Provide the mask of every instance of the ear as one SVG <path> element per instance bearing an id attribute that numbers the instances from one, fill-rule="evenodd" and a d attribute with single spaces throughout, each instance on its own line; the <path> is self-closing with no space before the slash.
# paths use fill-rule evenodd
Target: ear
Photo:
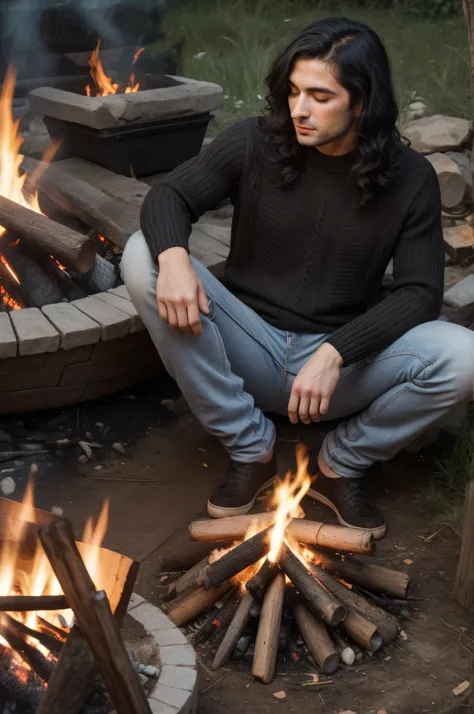
<path id="1" fill-rule="evenodd" d="M 354 108 L 354 115 L 355 117 L 359 117 L 363 109 L 363 104 L 362 100 L 356 104 Z"/>

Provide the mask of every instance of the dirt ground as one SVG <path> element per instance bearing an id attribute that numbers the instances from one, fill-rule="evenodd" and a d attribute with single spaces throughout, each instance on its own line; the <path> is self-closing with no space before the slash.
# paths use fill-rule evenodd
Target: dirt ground
<path id="1" fill-rule="evenodd" d="M 369 483 L 387 516 L 390 532 L 377 548 L 376 561 L 411 572 L 414 584 L 413 595 L 428 599 L 419 603 L 418 619 L 401 624 L 406 636 L 370 659 L 366 656 L 360 664 L 334 675 L 329 686 L 301 687 L 310 665 L 302 663 L 297 670 L 280 664 L 274 681 L 268 686 L 252 680 L 249 664 L 230 666 L 213 674 L 203 661 L 200 685 L 199 714 L 248 714 L 265 714 L 279 709 L 283 714 L 309 711 L 319 714 L 335 714 L 348 709 L 358 714 L 377 714 L 381 709 L 390 714 L 414 714 L 470 711 L 452 691 L 461 682 L 472 679 L 472 658 L 468 650 L 474 651 L 474 616 L 449 600 L 459 549 L 459 538 L 446 528 L 429 542 L 423 540 L 436 530 L 426 517 L 418 493 L 435 467 L 427 453 L 414 455 L 402 454 L 391 462 L 374 468 Z M 40 460 L 36 491 L 37 506 L 45 509 L 60 505 L 80 532 L 89 513 L 98 514 L 103 500 L 110 496 L 110 522 L 104 545 L 142 561 L 136 590 L 151 601 L 156 600 L 157 577 L 156 565 L 161 547 L 170 540 L 184 537 L 190 520 L 205 516 L 207 496 L 225 469 L 226 457 L 220 446 L 207 436 L 180 401 L 172 412 L 160 400 L 170 395 L 160 388 L 85 406 L 82 411 L 70 409 L 56 417 L 59 429 L 74 434 L 83 430 L 100 440 L 98 423 L 112 424 L 108 442 L 118 438 L 127 443 L 125 456 L 111 450 L 94 453 L 92 462 L 77 464 L 77 454 Z M 292 427 L 279 421 L 277 448 L 280 474 L 292 467 L 296 442 L 301 438 L 316 447 L 322 436 L 320 428 Z M 335 522 L 331 511 L 306 499 L 303 504 L 307 517 Z M 14 476 L 18 486 L 13 498 L 21 499 L 25 481 L 26 466 Z M 272 694 L 284 690 L 287 699 L 279 701 Z M 36 423 L 37 429 L 46 418 L 41 416 Z"/>

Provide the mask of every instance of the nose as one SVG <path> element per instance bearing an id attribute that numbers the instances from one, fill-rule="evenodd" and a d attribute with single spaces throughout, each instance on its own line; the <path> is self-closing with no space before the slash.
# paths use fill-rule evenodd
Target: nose
<path id="1" fill-rule="evenodd" d="M 291 117 L 294 119 L 302 118 L 306 118 L 310 116 L 309 100 L 303 93 L 299 94 L 299 95 L 291 112 Z"/>

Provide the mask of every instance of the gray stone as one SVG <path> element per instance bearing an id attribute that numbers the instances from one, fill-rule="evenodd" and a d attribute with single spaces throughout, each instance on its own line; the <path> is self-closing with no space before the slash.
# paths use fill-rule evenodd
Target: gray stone
<path id="1" fill-rule="evenodd" d="M 470 224 L 465 224 L 443 229 L 444 243 L 445 250 L 449 257 L 457 263 L 474 255 L 474 229 Z"/>
<path id="2" fill-rule="evenodd" d="M 145 329 L 143 322 L 132 302 L 117 295 L 106 292 L 95 294 L 95 296 L 93 296 L 107 304 L 117 308 L 130 316 L 130 332 L 133 333 Z"/>
<path id="3" fill-rule="evenodd" d="M 465 119 L 440 115 L 433 115 L 435 116 L 426 117 L 403 124 L 402 131 L 403 136 L 410 140 L 413 149 L 425 154 L 430 154 L 452 150 L 460 149 L 468 142 L 471 136 L 471 128 L 469 122 Z"/>
<path id="4" fill-rule="evenodd" d="M 175 714 L 179 711 L 176 707 L 172 707 L 157 700 L 149 698 L 149 703 L 152 714 Z"/>
<path id="5" fill-rule="evenodd" d="M 157 607 L 145 601 L 133 610 L 133 617 L 141 623 L 147 631 L 153 634 L 162 629 L 168 629 L 173 626 L 172 621 Z"/>
<path id="6" fill-rule="evenodd" d="M 440 152 L 426 156 L 433 166 L 437 175 L 440 187 L 442 208 L 447 211 L 449 211 L 463 203 L 465 199 L 469 194 L 469 187 L 458 164 L 446 154 Z"/>
<path id="7" fill-rule="evenodd" d="M 448 305 L 455 308 L 461 308 L 474 303 L 474 274 L 471 274 L 450 288 L 444 295 L 444 302 Z"/>
<path id="8" fill-rule="evenodd" d="M 157 686 L 150 696 L 150 699 L 157 700 L 170 706 L 173 706 L 179 709 L 186 705 L 188 701 L 192 696 L 190 692 L 165 685 L 160 682 L 158 682 Z"/>
<path id="9" fill-rule="evenodd" d="M 161 672 L 159 682 L 171 687 L 175 687 L 179 689 L 183 689 L 187 691 L 193 691 L 196 685 L 197 679 L 197 671 L 195 667 L 185 666 L 187 667 L 180 666 L 164 665 Z"/>
<path id="10" fill-rule="evenodd" d="M 85 345 L 94 344 L 100 340 L 101 330 L 99 324 L 90 318 L 70 303 L 58 303 L 43 306 L 41 309 L 43 313 L 61 335 L 61 348 L 66 350 Z"/>
<path id="11" fill-rule="evenodd" d="M 137 594 L 138 593 L 132 593 L 129 602 L 127 609 L 127 612 L 129 612 L 133 609 L 137 608 L 139 604 L 145 603 L 145 599 Z M 134 612 L 134 616 L 135 618 L 135 614 Z"/>
<path id="12" fill-rule="evenodd" d="M 9 313 L 0 313 L 0 359 L 15 357 L 17 353 L 17 340 L 10 318 Z"/>
<path id="13" fill-rule="evenodd" d="M 195 653 L 191 645 L 188 644 L 184 645 L 173 645 L 162 647 L 160 647 L 160 658 L 163 665 L 188 666 L 194 666 L 196 662 L 196 658 Z"/>
<path id="14" fill-rule="evenodd" d="M 154 636 L 160 647 L 168 646 L 173 645 L 188 645 L 189 643 L 185 636 L 181 633 L 180 629 L 174 626 L 172 628 L 165 630 L 154 631 Z"/>
<path id="15" fill-rule="evenodd" d="M 130 328 L 130 317 L 126 313 L 119 309 L 100 300 L 94 296 L 76 300 L 70 303 L 99 324 L 101 328 L 101 340 L 107 341 L 128 335 Z"/>
<path id="16" fill-rule="evenodd" d="M 121 285 L 108 291 L 110 293 L 118 296 L 123 298 L 124 299 L 131 300 L 130 296 L 127 289 L 125 285 Z"/>
<path id="17" fill-rule="evenodd" d="M 91 127 L 98 130 L 133 124 L 140 124 L 163 118 L 207 113 L 217 110 L 222 102 L 223 88 L 216 84 L 180 77 L 171 77 L 180 83 L 175 86 L 145 90 L 134 93 L 110 95 L 106 97 L 87 97 L 49 87 L 41 87 L 29 93 L 30 110 L 48 117 L 52 117 Z"/>
<path id="18" fill-rule="evenodd" d="M 11 312 L 10 316 L 18 341 L 19 355 L 30 355 L 39 354 L 45 352 L 54 352 L 58 350 L 60 342 L 60 336 L 57 331 L 41 312 L 38 308 L 28 308 Z"/>
<path id="19" fill-rule="evenodd" d="M 473 194 L 473 170 L 471 162 L 470 151 L 454 152 L 449 151 L 444 154 L 457 163 L 466 182 L 467 186 L 467 199 L 472 200 Z"/>

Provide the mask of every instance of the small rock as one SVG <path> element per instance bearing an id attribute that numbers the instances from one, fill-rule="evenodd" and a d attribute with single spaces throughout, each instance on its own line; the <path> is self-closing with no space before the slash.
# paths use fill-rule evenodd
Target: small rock
<path id="1" fill-rule="evenodd" d="M 79 462 L 82 463 L 86 463 L 88 460 L 88 458 L 86 454 L 81 454 L 78 459 Z"/>
<path id="2" fill-rule="evenodd" d="M 172 397 L 171 399 L 164 399 L 160 401 L 161 405 L 166 407 L 169 412 L 173 411 L 175 405 L 175 401 Z"/>
<path id="3" fill-rule="evenodd" d="M 283 700 L 287 698 L 286 692 L 283 691 L 273 692 L 273 697 L 279 700 Z"/>
<path id="4" fill-rule="evenodd" d="M 456 687 L 452 690 L 456 697 L 462 694 L 469 689 L 470 685 L 470 681 L 465 681 L 463 682 L 462 682 Z"/>
<path id="5" fill-rule="evenodd" d="M 399 634 L 399 636 L 403 641 L 407 641 L 408 640 L 408 636 L 404 630 L 401 630 Z"/>
<path id="6" fill-rule="evenodd" d="M 465 224 L 446 228 L 443 229 L 444 247 L 446 252 L 453 261 L 457 264 L 468 258 L 471 258 L 474 254 L 474 230 L 471 225 Z"/>
<path id="7" fill-rule="evenodd" d="M 81 441 L 79 441 L 79 445 L 80 447 L 84 452 L 87 457 L 90 458 L 92 457 L 92 450 L 90 446 L 87 442 Z"/>
<path id="8" fill-rule="evenodd" d="M 68 438 L 61 438 L 63 439 L 58 439 L 56 440 L 56 444 L 61 445 L 65 445 L 70 443 L 70 439 Z"/>
<path id="9" fill-rule="evenodd" d="M 424 117 L 426 110 L 426 105 L 423 101 L 419 100 L 418 101 L 414 101 L 409 104 L 406 113 L 406 121 L 412 121 Z"/>
<path id="10" fill-rule="evenodd" d="M 15 460 L 14 462 L 14 466 L 16 467 L 20 467 L 24 465 L 24 461 L 19 460 Z"/>
<path id="11" fill-rule="evenodd" d="M 101 429 L 105 428 L 104 427 L 104 423 L 100 422 L 96 422 L 96 426 Z"/>
<path id="12" fill-rule="evenodd" d="M 53 506 L 51 509 L 51 513 L 54 515 L 58 517 L 62 517 L 63 515 L 63 510 L 61 507 L 57 506 Z"/>
<path id="13" fill-rule="evenodd" d="M 390 661 L 392 657 L 390 656 L 386 656 L 384 659 L 384 661 L 388 662 L 389 661 Z"/>
<path id="14" fill-rule="evenodd" d="M 468 121 L 465 119 L 440 115 L 436 115 L 411 121 L 405 124 L 402 129 L 403 136 L 410 140 L 412 148 L 424 154 L 430 154 L 434 153 L 460 149 L 468 142 L 471 136 L 471 128 Z"/>
<path id="15" fill-rule="evenodd" d="M 154 666 L 148 665 L 143 670 L 143 674 L 150 678 L 154 678 L 158 677 L 159 673 L 159 672 L 158 668 Z"/>
<path id="16" fill-rule="evenodd" d="M 16 484 L 14 480 L 10 477 L 5 477 L 0 483 L 0 490 L 3 496 L 7 497 L 14 493 L 16 489 Z"/>
<path id="17" fill-rule="evenodd" d="M 474 274 L 471 274 L 451 287 L 444 295 L 444 302 L 451 307 L 459 309 L 468 305 L 474 304 Z"/>
<path id="18" fill-rule="evenodd" d="M 98 465 L 94 467 L 95 471 L 100 471 L 105 467 L 102 465 Z"/>
<path id="19" fill-rule="evenodd" d="M 126 454 L 126 451 L 122 444 L 119 442 L 115 442 L 112 444 L 112 448 L 118 452 L 122 454 Z"/>
<path id="20" fill-rule="evenodd" d="M 404 564 L 409 565 L 413 564 L 414 561 L 408 558 L 406 559 L 404 559 L 403 562 Z"/>
<path id="21" fill-rule="evenodd" d="M 350 666 L 354 664 L 355 660 L 355 654 L 353 650 L 349 647 L 346 647 L 341 651 L 340 655 L 342 660 L 346 665 Z"/>

